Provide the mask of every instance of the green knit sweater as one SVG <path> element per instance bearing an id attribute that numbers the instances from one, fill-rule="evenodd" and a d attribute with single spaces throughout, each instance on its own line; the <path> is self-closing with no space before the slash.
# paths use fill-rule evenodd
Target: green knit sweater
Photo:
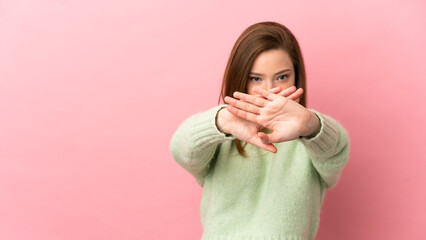
<path id="1" fill-rule="evenodd" d="M 247 154 L 246 158 L 242 157 L 238 152 L 235 145 L 235 137 L 231 135 L 226 135 L 218 130 L 216 124 L 216 118 L 217 112 L 228 104 L 222 104 L 187 118 L 177 129 L 170 142 L 170 152 L 175 161 L 193 176 L 199 185 L 204 188 L 200 206 L 203 231 L 202 240 L 219 239 L 230 240 L 265 239 L 314 239 L 319 226 L 320 212 L 326 190 L 336 185 L 339 179 L 340 174 L 348 159 L 349 151 L 349 144 L 347 132 L 338 122 L 331 118 L 314 110 L 309 109 L 319 117 L 321 125 L 320 132 L 315 136 L 309 139 L 304 137 L 294 140 L 274 144 L 278 150 L 275 154 L 248 143 L 244 148 Z M 266 134 L 271 131 L 266 128 Z"/>

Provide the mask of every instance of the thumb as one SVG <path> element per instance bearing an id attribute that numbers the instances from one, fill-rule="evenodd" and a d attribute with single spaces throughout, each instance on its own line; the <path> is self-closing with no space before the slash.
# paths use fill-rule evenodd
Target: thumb
<path id="1" fill-rule="evenodd" d="M 259 137 L 255 136 L 254 137 L 252 140 L 252 144 L 253 144 L 265 150 L 269 151 L 273 153 L 276 153 L 277 151 L 276 147 L 271 143 L 266 143 L 262 141 Z"/>
<path id="2" fill-rule="evenodd" d="M 261 140 L 264 144 L 268 144 L 280 142 L 278 138 L 277 140 L 276 134 L 275 136 L 274 133 L 266 134 L 263 132 L 258 132 L 258 135 Z"/>
<path id="3" fill-rule="evenodd" d="M 269 138 L 268 134 L 266 134 L 263 132 L 258 132 L 257 136 L 258 134 L 258 136 L 264 144 L 270 143 L 269 142 Z"/>

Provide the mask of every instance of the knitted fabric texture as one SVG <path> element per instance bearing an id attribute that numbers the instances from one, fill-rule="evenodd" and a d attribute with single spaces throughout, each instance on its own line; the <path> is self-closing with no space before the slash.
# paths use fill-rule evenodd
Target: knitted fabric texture
<path id="1" fill-rule="evenodd" d="M 298 139 L 274 144 L 278 150 L 275 154 L 248 143 L 242 142 L 248 157 L 241 156 L 236 149 L 234 136 L 225 134 L 219 131 L 216 125 L 216 116 L 219 110 L 228 104 L 222 104 L 203 112 L 198 113 L 184 120 L 173 135 L 169 147 L 172 156 L 177 163 L 193 176 L 196 181 L 203 189 L 200 207 L 200 214 L 203 231 L 202 240 L 221 239 L 227 240 L 242 239 L 314 239 L 319 226 L 320 212 L 326 190 L 335 186 L 348 159 L 349 153 L 349 141 L 347 132 L 337 121 L 326 115 L 311 109 L 319 118 L 321 125 L 320 132 L 315 136 L 311 138 L 302 137 Z"/>

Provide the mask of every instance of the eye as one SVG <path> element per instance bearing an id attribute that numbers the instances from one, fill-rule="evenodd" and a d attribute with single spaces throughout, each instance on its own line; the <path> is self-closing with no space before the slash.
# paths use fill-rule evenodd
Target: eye
<path id="1" fill-rule="evenodd" d="M 250 79 L 255 82 L 260 81 L 260 78 L 256 77 L 251 77 Z"/>
<path id="2" fill-rule="evenodd" d="M 278 78 L 280 80 L 284 80 L 288 78 L 288 75 L 283 75 Z"/>

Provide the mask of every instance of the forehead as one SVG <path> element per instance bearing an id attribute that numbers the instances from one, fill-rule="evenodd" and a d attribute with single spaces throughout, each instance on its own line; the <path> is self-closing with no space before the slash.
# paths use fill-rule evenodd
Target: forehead
<path id="1" fill-rule="evenodd" d="M 279 49 L 272 49 L 263 52 L 258 55 L 254 62 L 251 70 L 255 72 L 266 72 L 286 69 L 290 69 L 293 70 L 293 64 L 289 55 L 285 50 Z"/>

